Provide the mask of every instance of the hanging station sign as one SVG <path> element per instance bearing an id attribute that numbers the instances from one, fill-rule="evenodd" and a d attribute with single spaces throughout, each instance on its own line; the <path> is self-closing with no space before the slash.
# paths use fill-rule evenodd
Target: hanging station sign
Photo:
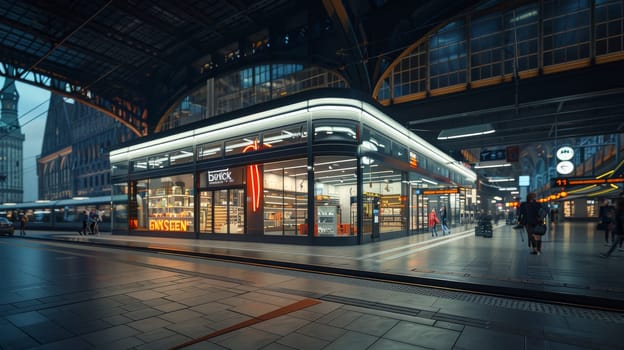
<path id="1" fill-rule="evenodd" d="M 556 170 L 558 174 L 566 175 L 571 174 L 575 169 L 574 165 L 571 161 L 574 157 L 574 149 L 568 146 L 564 146 L 557 149 L 556 153 L 556 157 L 559 161 L 556 166 Z"/>

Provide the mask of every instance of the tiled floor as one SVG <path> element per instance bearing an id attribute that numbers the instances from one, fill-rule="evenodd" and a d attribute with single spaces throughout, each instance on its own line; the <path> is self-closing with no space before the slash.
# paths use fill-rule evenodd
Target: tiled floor
<path id="1" fill-rule="evenodd" d="M 441 291 L 422 287 L 232 264 L 222 262 L 132 251 L 109 251 L 93 245 L 72 245 L 65 247 L 54 241 L 13 238 L 0 240 L 0 254 L 6 262 L 0 268 L 3 278 L 0 301 L 0 349 L 92 349 L 168 349 L 251 319 L 307 298 L 318 300 L 319 304 L 260 322 L 184 347 L 190 349 L 622 349 L 621 331 L 624 324 L 624 314 L 478 295 L 449 290 Z M 130 244 L 168 244 L 177 249 L 187 247 L 213 253 L 225 250 L 257 257 L 273 256 L 298 262 L 312 261 L 327 264 L 332 260 L 351 268 L 359 267 L 389 273 L 452 279 L 569 290 L 566 279 L 578 286 L 579 293 L 600 292 L 601 296 L 620 297 L 622 281 L 607 269 L 624 263 L 623 252 L 607 261 L 596 256 L 603 248 L 597 237 L 582 232 L 584 224 L 565 224 L 548 238 L 542 257 L 530 256 L 511 228 L 502 226 L 491 239 L 462 234 L 432 240 L 421 235 L 359 247 L 305 247 L 223 242 L 188 241 L 109 236 L 76 238 Z M 71 235 L 39 235 L 39 238 L 76 239 Z M 601 289 L 586 287 L 599 280 Z"/>

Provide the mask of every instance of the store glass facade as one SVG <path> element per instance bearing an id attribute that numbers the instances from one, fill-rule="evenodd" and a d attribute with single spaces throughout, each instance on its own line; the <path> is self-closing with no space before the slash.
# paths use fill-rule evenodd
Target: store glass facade
<path id="1" fill-rule="evenodd" d="M 315 244 L 358 244 L 377 239 L 386 239 L 422 231 L 429 205 L 437 208 L 444 203 L 453 217 L 464 211 L 466 188 L 472 187 L 476 178 L 474 173 L 399 125 L 370 104 L 351 98 L 328 98 L 306 99 L 302 96 L 300 101 L 250 115 L 240 114 L 226 115 L 209 123 L 188 126 L 176 134 L 135 141 L 111 153 L 116 196 L 125 195 L 128 201 L 113 202 L 113 232 L 159 235 L 166 234 L 196 238 L 245 240 Z M 422 190 L 437 190 L 435 198 Z"/>

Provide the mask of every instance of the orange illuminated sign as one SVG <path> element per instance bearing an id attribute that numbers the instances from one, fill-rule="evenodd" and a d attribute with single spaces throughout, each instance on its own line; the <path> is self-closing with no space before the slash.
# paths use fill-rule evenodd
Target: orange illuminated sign
<path id="1" fill-rule="evenodd" d="M 166 219 L 159 219 L 155 220 L 149 220 L 149 230 L 160 231 L 182 232 L 186 232 L 188 225 L 186 220 Z"/>
<path id="2" fill-rule="evenodd" d="M 251 207 L 253 212 L 257 212 L 260 207 L 260 200 L 263 193 L 262 186 L 262 178 L 257 164 L 247 166 L 247 181 L 248 179 L 247 187 L 248 193 L 251 193 Z M 244 153 L 251 151 L 256 151 L 261 149 L 261 145 L 259 145 L 257 137 L 253 142 L 253 143 L 245 147 L 242 151 Z M 272 147 L 268 144 L 264 144 L 263 147 Z"/>
<path id="3" fill-rule="evenodd" d="M 424 190 L 422 191 L 422 195 L 438 195 L 451 194 L 455 194 L 459 193 L 459 188 L 453 188 L 451 189 L 442 189 L 428 190 Z"/>
<path id="4" fill-rule="evenodd" d="M 594 178 L 557 178 L 553 180 L 555 186 L 560 187 L 572 186 L 587 185 L 596 185 L 618 183 L 624 183 L 624 177 L 619 177 L 615 178 L 602 178 L 598 179 Z"/>

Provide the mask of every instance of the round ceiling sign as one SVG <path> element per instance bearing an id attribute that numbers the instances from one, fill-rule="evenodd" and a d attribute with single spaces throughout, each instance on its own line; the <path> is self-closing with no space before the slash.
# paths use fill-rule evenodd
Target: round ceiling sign
<path id="1" fill-rule="evenodd" d="M 560 174 L 566 175 L 572 173 L 574 170 L 574 165 L 572 162 L 568 161 L 562 161 L 558 163 L 556 167 L 556 171 Z"/>
<path id="2" fill-rule="evenodd" d="M 556 153 L 556 155 L 557 159 L 563 161 L 567 161 L 571 160 L 574 156 L 574 150 L 573 148 L 568 146 L 564 146 L 564 147 L 559 148 Z"/>

